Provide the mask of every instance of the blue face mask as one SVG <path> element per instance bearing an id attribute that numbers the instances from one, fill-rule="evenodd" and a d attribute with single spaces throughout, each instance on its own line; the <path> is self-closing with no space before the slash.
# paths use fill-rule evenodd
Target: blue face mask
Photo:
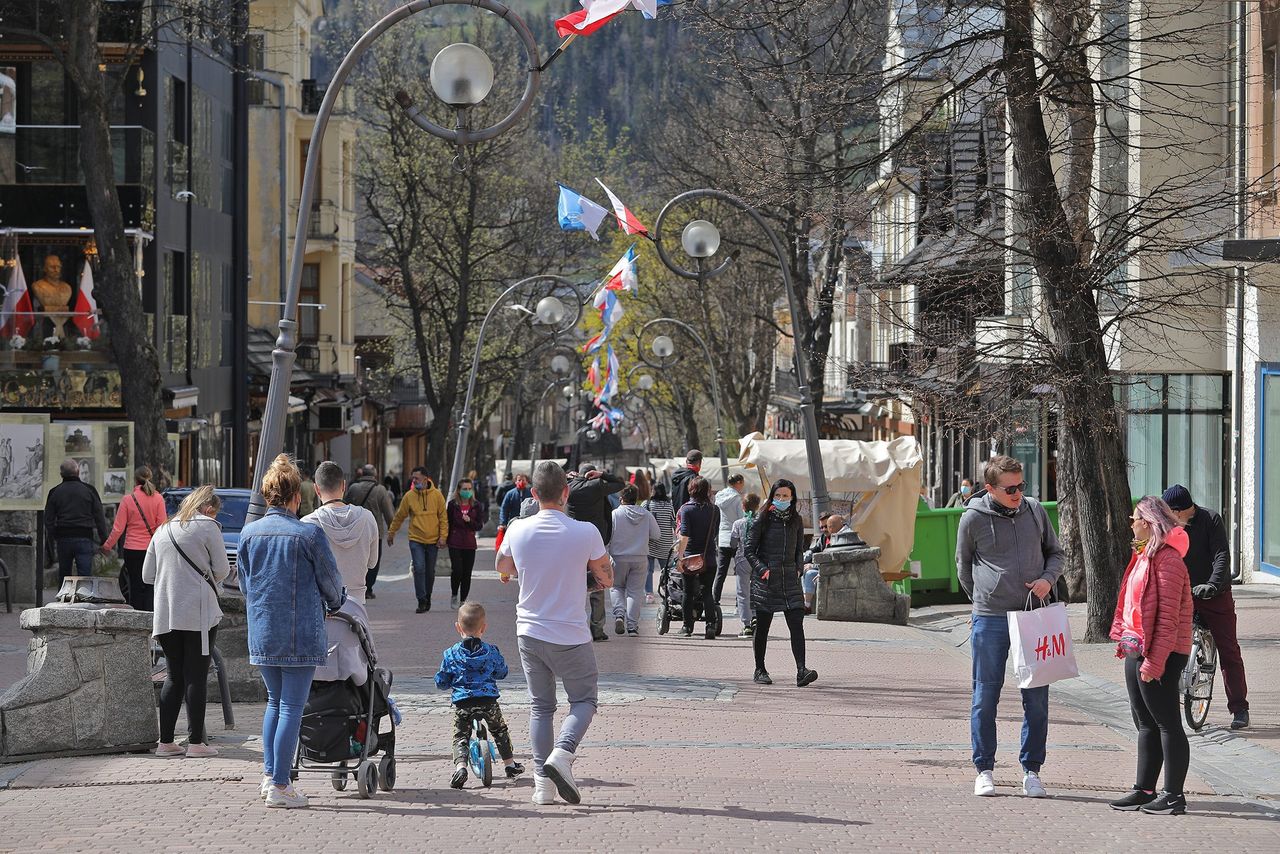
<path id="1" fill-rule="evenodd" d="M 966 495 L 970 494 L 972 490 L 972 486 L 962 485 L 960 489 L 961 494 Z"/>
<path id="2" fill-rule="evenodd" d="M 789 509 L 792 503 L 791 500 L 774 499 L 771 503 L 776 510 L 784 512 Z"/>

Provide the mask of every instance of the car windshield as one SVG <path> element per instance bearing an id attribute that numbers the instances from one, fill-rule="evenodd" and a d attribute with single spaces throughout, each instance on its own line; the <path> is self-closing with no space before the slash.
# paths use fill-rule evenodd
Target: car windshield
<path id="1" fill-rule="evenodd" d="M 222 502 L 217 518 L 222 527 L 224 532 L 240 531 L 245 526 L 249 501 L 247 497 L 231 496 L 221 496 Z"/>

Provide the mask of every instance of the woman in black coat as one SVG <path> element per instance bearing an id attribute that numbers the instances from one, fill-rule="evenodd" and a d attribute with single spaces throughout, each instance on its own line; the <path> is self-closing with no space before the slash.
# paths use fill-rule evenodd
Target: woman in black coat
<path id="1" fill-rule="evenodd" d="M 756 667 L 753 681 L 762 684 L 773 684 L 764 664 L 770 626 L 775 613 L 783 612 L 790 634 L 792 650 L 797 668 L 797 685 L 802 688 L 816 680 L 818 673 L 805 665 L 804 602 L 801 581 L 803 543 L 803 523 L 794 507 L 795 489 L 790 481 L 781 478 L 773 484 L 768 497 L 748 535 L 744 553 L 751 566 L 751 605 L 755 612 L 756 627 L 753 639 Z"/>

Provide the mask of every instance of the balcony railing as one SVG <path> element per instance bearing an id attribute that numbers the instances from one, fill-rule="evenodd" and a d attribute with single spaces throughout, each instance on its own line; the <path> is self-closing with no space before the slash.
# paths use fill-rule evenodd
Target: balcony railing
<path id="1" fill-rule="evenodd" d="M 13 156 L 8 163 L 0 155 L 0 184 L 56 184 L 81 185 L 85 182 L 80 163 L 81 128 L 77 125 L 18 125 L 13 140 Z M 134 124 L 110 127 L 112 153 L 116 184 L 149 186 L 154 184 L 154 133 L 148 129 Z"/>

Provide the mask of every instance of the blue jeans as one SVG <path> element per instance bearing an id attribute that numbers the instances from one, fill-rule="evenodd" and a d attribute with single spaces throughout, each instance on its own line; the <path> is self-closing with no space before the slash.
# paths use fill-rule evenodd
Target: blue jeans
<path id="1" fill-rule="evenodd" d="M 974 765 L 979 772 L 994 770 L 996 749 L 996 713 L 1005 676 L 1010 640 L 1007 618 L 1003 616 L 974 616 L 971 632 L 973 691 L 971 718 L 971 733 Z M 1045 759 L 1048 721 L 1048 686 L 1021 690 L 1024 713 L 1021 742 L 1020 762 L 1025 771 L 1039 772 Z"/>
<path id="2" fill-rule="evenodd" d="M 410 546 L 412 569 L 416 596 L 419 603 L 425 603 L 429 605 L 434 584 L 438 549 L 438 545 L 422 543 L 410 540 Z"/>
<path id="3" fill-rule="evenodd" d="M 648 557 L 648 567 L 645 581 L 644 590 L 645 594 L 651 594 L 654 592 L 653 585 L 653 578 L 655 570 L 658 566 L 659 558 Z"/>
<path id="4" fill-rule="evenodd" d="M 80 576 L 91 576 L 94 545 L 92 539 L 79 537 L 57 538 L 56 545 L 60 581 L 73 574 L 72 570 L 73 564 L 75 569 L 74 574 Z"/>
<path id="5" fill-rule="evenodd" d="M 297 749 L 303 714 L 315 670 L 315 666 L 261 666 L 260 671 L 268 693 L 268 699 L 263 721 L 264 774 L 269 775 L 276 786 L 287 786 L 290 781 L 290 773 Z"/>

